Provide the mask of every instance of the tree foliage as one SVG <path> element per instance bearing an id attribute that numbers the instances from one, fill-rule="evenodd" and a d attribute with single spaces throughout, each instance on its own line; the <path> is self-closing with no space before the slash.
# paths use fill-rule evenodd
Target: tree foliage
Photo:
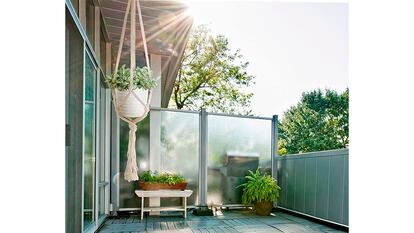
<path id="1" fill-rule="evenodd" d="M 297 105 L 290 108 L 285 114 L 283 119 L 279 123 L 279 131 L 278 154 L 290 154 L 326 150 L 344 148 L 348 146 L 349 125 L 348 121 L 349 113 L 349 89 L 346 89 L 343 93 L 339 93 L 333 90 L 327 90 L 324 92 L 319 89 L 302 94 L 301 100 Z"/>
<path id="2" fill-rule="evenodd" d="M 205 107 L 208 111 L 241 114 L 251 114 L 250 105 L 252 95 L 254 94 L 245 92 L 244 89 L 253 83 L 254 76 L 247 74 L 246 69 L 249 63 L 242 61 L 242 56 L 239 49 L 233 53 L 229 47 L 228 39 L 221 35 L 212 36 L 210 30 L 204 25 L 193 28 L 189 40 L 187 44 L 174 86 L 170 102 L 170 105 L 179 109 L 199 110 Z"/>

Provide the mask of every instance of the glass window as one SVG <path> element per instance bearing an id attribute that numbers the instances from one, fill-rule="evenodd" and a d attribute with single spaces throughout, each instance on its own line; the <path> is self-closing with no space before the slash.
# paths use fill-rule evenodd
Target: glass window
<path id="1" fill-rule="evenodd" d="M 85 72 L 85 101 L 90 101 L 93 105 L 94 98 L 95 86 L 95 75 L 96 77 L 94 66 L 93 68 L 92 62 L 88 63 L 90 64 L 86 63 Z M 91 75 L 94 75 L 93 78 L 89 78 L 93 76 Z M 89 58 L 88 59 L 90 62 Z"/>
<path id="2" fill-rule="evenodd" d="M 86 29 L 89 41 L 94 49 L 95 44 L 94 46 L 95 26 L 95 7 L 93 3 L 93 0 L 86 0 Z"/>
<path id="3" fill-rule="evenodd" d="M 96 69 L 93 64 L 91 60 L 87 54 L 85 54 L 85 70 L 84 81 L 85 85 L 84 114 L 84 139 L 83 162 L 83 176 L 84 204 L 83 208 L 84 228 L 85 229 L 94 222 L 94 212 L 95 178 L 95 91 Z"/>
<path id="4" fill-rule="evenodd" d="M 208 204 L 241 204 L 241 189 L 235 192 L 237 186 L 244 182 L 246 174 L 248 170 L 255 170 L 259 167 L 261 170 L 271 174 L 271 120 L 266 120 L 245 118 L 213 115 L 208 115 L 208 174 L 207 178 L 208 186 L 208 191 L 207 200 Z"/>
<path id="5" fill-rule="evenodd" d="M 104 35 L 103 26 L 101 27 L 100 38 L 100 63 L 101 67 L 104 72 L 105 76 L 107 74 L 106 71 L 106 43 Z M 103 25 L 103 21 L 101 16 L 101 25 Z"/>
<path id="6" fill-rule="evenodd" d="M 101 186 L 99 189 L 99 206 L 98 210 L 99 218 L 105 215 L 105 186 Z"/>

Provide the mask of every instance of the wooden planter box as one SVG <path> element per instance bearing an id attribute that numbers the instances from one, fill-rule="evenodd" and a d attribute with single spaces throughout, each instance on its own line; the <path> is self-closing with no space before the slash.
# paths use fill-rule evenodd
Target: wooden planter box
<path id="1" fill-rule="evenodd" d="M 182 183 L 178 183 L 174 185 L 158 183 L 150 183 L 139 181 L 138 184 L 139 184 L 139 188 L 143 190 L 160 190 L 164 189 L 177 190 L 185 190 L 187 186 L 188 183 L 186 182 Z"/>

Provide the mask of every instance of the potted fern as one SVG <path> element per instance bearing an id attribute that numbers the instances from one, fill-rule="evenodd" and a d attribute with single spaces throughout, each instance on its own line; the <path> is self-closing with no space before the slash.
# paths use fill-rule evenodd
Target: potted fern
<path id="1" fill-rule="evenodd" d="M 273 207 L 273 203 L 276 202 L 279 197 L 279 192 L 281 189 L 277 184 L 277 182 L 272 176 L 265 174 L 262 176 L 258 168 L 255 172 L 249 171 L 249 175 L 245 176 L 246 180 L 246 183 L 240 185 L 236 188 L 243 187 L 242 203 L 245 205 L 255 205 L 256 215 L 270 215 L 271 211 Z"/>
<path id="2" fill-rule="evenodd" d="M 138 117 L 142 116 L 145 112 L 145 104 L 143 104 L 147 102 L 148 95 L 148 91 L 156 87 L 157 83 L 155 79 L 151 78 L 151 71 L 146 67 L 137 67 L 133 70 L 134 74 L 132 85 L 132 91 L 135 94 L 130 93 L 129 94 L 130 83 L 131 69 L 124 66 L 126 65 L 122 65 L 117 72 L 107 76 L 106 81 L 107 85 L 112 89 L 116 89 L 115 96 L 119 104 L 119 115 L 127 117 Z M 140 99 L 142 103 L 136 98 L 135 98 L 134 94 Z"/>

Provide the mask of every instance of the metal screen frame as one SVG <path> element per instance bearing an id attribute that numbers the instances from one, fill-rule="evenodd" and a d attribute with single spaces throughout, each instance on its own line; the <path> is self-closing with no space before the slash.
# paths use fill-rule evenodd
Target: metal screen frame
<path id="1" fill-rule="evenodd" d="M 199 197 L 199 205 L 207 205 L 207 201 L 208 189 L 207 185 L 208 159 L 208 116 L 211 115 L 229 117 L 265 120 L 271 121 L 272 128 L 271 131 L 271 164 L 272 176 L 276 178 L 277 172 L 276 172 L 277 146 L 278 131 L 277 126 L 278 117 L 276 114 L 272 117 L 248 116 L 230 114 L 207 112 L 204 108 L 200 111 L 174 109 L 155 107 L 151 107 L 150 111 L 169 112 L 174 112 L 194 114 L 199 114 L 199 128 L 200 126 L 199 135 L 200 144 L 199 147 Z M 137 203 L 137 208 L 124 208 L 119 205 L 120 201 L 119 199 L 120 195 L 119 184 L 118 186 L 120 177 L 115 174 L 119 174 L 120 170 L 119 163 L 120 163 L 119 154 L 119 119 L 113 116 L 112 121 L 112 144 L 111 171 L 112 182 L 111 189 L 111 205 L 113 213 L 115 216 L 117 211 L 135 211 L 140 210 L 139 203 Z M 196 206 L 188 206 L 190 209 Z M 242 206 L 241 204 L 235 206 Z M 233 207 L 234 205 L 227 205 Z"/>

